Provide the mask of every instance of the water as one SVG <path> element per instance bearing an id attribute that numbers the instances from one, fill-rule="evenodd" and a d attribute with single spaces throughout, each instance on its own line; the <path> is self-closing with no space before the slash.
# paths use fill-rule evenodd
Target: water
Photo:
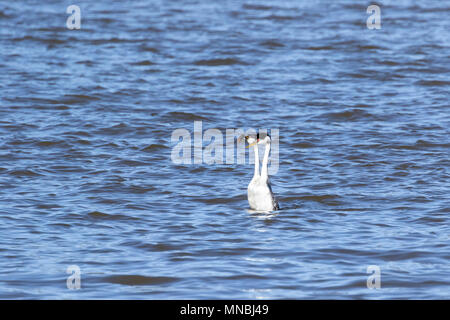
<path id="1" fill-rule="evenodd" d="M 450 298 L 449 157 L 450 7 L 447 1 L 381 1 L 381 30 L 366 28 L 368 3 L 352 1 L 224 1 L 220 3 L 198 0 L 156 1 L 76 1 L 81 9 L 81 30 L 66 29 L 68 1 L 3 1 L 0 10 L 0 299 L 210 299 L 305 298 L 350 299 Z M 270 215 L 248 212 L 246 189 L 254 171 L 251 164 L 179 165 L 172 162 L 171 132 L 182 127 L 192 132 L 195 121 L 202 121 L 203 130 L 235 128 L 279 129 L 279 171 L 270 178 L 282 209 Z M 81 289 L 69 291 L 66 281 L 70 264 L 81 268 Z M 367 289 L 369 265 L 380 267 L 381 288 Z"/>

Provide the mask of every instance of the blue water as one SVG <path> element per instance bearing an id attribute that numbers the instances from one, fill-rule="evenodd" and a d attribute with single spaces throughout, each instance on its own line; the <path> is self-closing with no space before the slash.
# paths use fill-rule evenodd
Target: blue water
<path id="1" fill-rule="evenodd" d="M 201 0 L 112 2 L 102 1 L 3 1 L 0 5 L 0 299 L 446 299 L 450 298 L 449 153 L 450 22 L 448 1 L 380 1 L 381 29 L 367 29 L 367 1 L 205 1 Z M 253 164 L 175 164 L 171 157 L 174 145 L 170 135 L 182 127 L 193 133 L 194 121 L 202 121 L 203 130 L 215 128 L 224 133 L 231 128 L 279 130 L 279 169 L 270 179 L 282 210 L 267 214 L 248 211 L 247 186 L 253 176 Z M 68 30 L 66 8 L 73 3 L 81 8 L 81 29 Z M 75 264 L 81 272 L 79 290 L 68 289 L 67 268 Z M 367 267 L 373 265 L 379 268 L 379 289 L 369 289 Z"/>

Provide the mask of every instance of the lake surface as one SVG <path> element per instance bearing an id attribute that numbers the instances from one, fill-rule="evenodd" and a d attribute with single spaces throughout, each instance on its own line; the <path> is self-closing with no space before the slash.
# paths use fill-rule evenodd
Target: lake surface
<path id="1" fill-rule="evenodd" d="M 0 299 L 443 299 L 450 299 L 450 204 L 449 193 L 450 115 L 449 100 L 450 76 L 450 3 L 446 1 L 380 1 L 382 29 L 367 29 L 367 3 L 352 1 L 155 1 L 112 2 L 102 1 L 3 1 L 0 10 Z M 202 130 L 217 129 L 224 134 L 231 128 L 279 130 L 279 168 L 270 181 L 282 209 L 268 214 L 248 211 L 247 186 L 253 175 L 252 163 L 177 164 L 170 158 L 176 144 L 170 139 L 175 130 L 184 128 L 193 134 L 194 121 L 202 121 Z M 81 29 L 68 30 L 66 8 L 73 3 L 81 8 Z M 68 266 L 76 265 L 81 273 L 80 290 L 68 289 Z M 368 289 L 367 281 L 378 275 L 380 289 Z M 367 273 L 370 265 L 380 273 Z"/>

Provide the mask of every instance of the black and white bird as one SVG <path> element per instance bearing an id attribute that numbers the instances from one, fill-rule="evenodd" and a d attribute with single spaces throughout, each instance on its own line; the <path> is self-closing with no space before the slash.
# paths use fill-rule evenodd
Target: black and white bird
<path id="1" fill-rule="evenodd" d="M 248 186 L 248 201 L 251 208 L 257 211 L 273 211 L 279 209 L 279 205 L 273 194 L 268 175 L 268 162 L 271 144 L 271 137 L 267 134 L 259 134 L 252 136 L 251 135 L 245 136 L 245 139 L 249 145 L 248 148 L 254 146 L 254 158 L 255 160 L 254 175 Z M 265 145 L 265 149 L 262 163 L 261 174 L 259 168 L 259 154 L 258 145 Z"/>

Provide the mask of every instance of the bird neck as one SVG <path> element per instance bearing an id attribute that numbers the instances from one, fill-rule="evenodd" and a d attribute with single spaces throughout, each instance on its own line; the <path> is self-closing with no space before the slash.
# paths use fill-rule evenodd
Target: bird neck
<path id="1" fill-rule="evenodd" d="M 259 170 L 259 153 L 258 146 L 257 143 L 254 147 L 254 161 L 255 165 L 254 172 L 254 176 L 256 177 L 260 175 Z"/>
<path id="2" fill-rule="evenodd" d="M 264 158 L 263 159 L 261 173 L 261 177 L 268 179 L 268 162 L 270 150 L 270 146 L 271 146 L 270 142 L 265 144 Z"/>

